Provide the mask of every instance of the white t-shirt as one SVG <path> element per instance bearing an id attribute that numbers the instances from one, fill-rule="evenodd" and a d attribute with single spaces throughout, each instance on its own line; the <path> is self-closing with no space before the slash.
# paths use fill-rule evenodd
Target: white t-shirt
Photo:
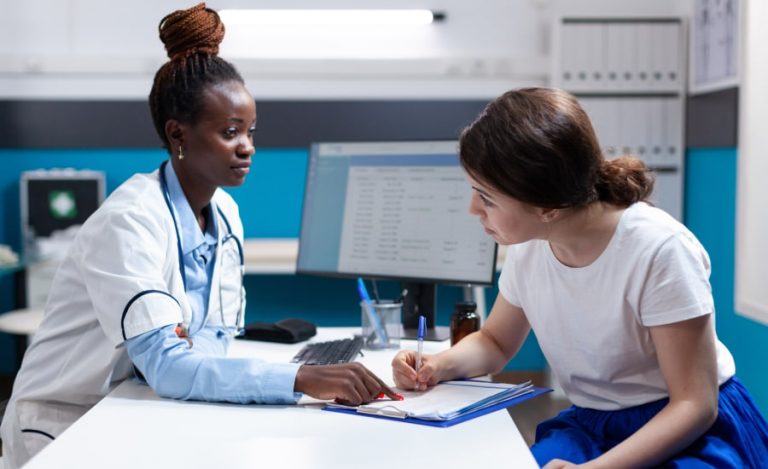
<path id="1" fill-rule="evenodd" d="M 556 259 L 547 241 L 535 240 L 509 247 L 499 282 L 500 292 L 508 302 L 523 309 L 553 372 L 571 401 L 578 406 L 602 410 L 622 409 L 668 397 L 668 391 L 659 366 L 649 327 L 673 323 L 708 314 L 714 314 L 714 305 L 709 282 L 710 260 L 704 248 L 689 230 L 663 211 L 643 203 L 636 203 L 624 211 L 613 236 L 603 253 L 589 266 L 578 268 L 567 267 Z M 735 364 L 728 349 L 716 337 L 718 377 L 720 385 L 735 374 Z"/>

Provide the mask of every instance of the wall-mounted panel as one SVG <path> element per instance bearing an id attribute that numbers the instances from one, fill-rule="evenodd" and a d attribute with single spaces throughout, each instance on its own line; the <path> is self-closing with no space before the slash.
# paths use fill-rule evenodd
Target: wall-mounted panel
<path id="1" fill-rule="evenodd" d="M 317 141 L 438 140 L 449 140 L 457 138 L 461 129 L 474 120 L 487 103 L 483 100 L 423 100 L 403 101 L 381 100 L 337 101 L 279 101 L 257 100 L 257 121 L 256 147 L 286 148 L 304 148 Z M 26 101 L 0 101 L 0 148 L 158 148 L 162 144 L 152 125 L 148 104 L 140 101 Z"/>

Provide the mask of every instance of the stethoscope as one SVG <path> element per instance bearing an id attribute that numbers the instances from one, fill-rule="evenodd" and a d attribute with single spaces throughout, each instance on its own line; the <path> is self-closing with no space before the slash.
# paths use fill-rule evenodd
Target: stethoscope
<path id="1" fill-rule="evenodd" d="M 222 291 L 221 270 L 219 273 L 218 292 L 219 296 L 219 308 L 221 323 L 225 330 L 229 330 L 232 336 L 242 335 L 244 330 L 241 326 L 245 311 L 245 294 L 243 285 L 245 272 L 244 263 L 244 255 L 242 245 L 239 239 L 233 234 L 231 226 L 220 207 L 217 206 L 217 211 L 227 230 L 227 234 L 222 237 L 220 246 L 222 247 L 220 255 L 224 256 L 226 252 L 232 251 L 226 249 L 227 243 L 233 241 L 235 246 L 239 263 L 240 287 L 238 290 L 239 306 L 234 325 L 231 327 L 227 327 L 224 312 L 224 304 Z M 185 294 L 187 290 L 187 286 L 181 239 L 178 223 L 174 212 L 166 177 L 165 176 L 165 168 L 169 161 L 165 161 L 160 165 L 159 174 L 160 182 L 165 200 L 173 221 L 177 239 L 177 245 L 179 266 Z M 220 266 L 223 265 L 223 259 L 219 259 Z"/>

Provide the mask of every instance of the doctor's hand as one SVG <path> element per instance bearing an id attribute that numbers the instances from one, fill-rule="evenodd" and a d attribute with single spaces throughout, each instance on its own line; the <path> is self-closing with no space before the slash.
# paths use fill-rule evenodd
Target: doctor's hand
<path id="1" fill-rule="evenodd" d="M 421 391 L 426 390 L 428 386 L 433 386 L 442 380 L 440 374 L 439 359 L 434 355 L 422 354 L 421 365 L 418 376 L 415 369 L 416 357 L 416 351 L 406 350 L 398 353 L 394 358 L 392 362 L 393 372 L 393 378 L 397 387 L 403 389 L 413 389 Z"/>
<path id="2" fill-rule="evenodd" d="M 348 405 L 359 405 L 373 401 L 382 393 L 395 401 L 398 395 L 379 378 L 361 364 L 349 363 L 329 365 L 304 365 L 300 367 L 296 376 L 294 390 L 307 394 L 317 399 L 334 400 L 341 404 Z"/>

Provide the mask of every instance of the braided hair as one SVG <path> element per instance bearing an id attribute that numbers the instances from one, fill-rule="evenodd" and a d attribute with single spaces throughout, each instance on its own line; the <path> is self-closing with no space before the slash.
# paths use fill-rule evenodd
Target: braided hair
<path id="1" fill-rule="evenodd" d="M 156 73 L 149 97 L 150 110 L 155 128 L 163 143 L 164 147 L 170 151 L 168 138 L 165 132 L 165 123 L 171 119 L 192 124 L 196 123 L 202 110 L 202 93 L 208 86 L 229 81 L 245 82 L 233 65 L 217 56 L 219 45 L 223 39 L 225 31 L 224 25 L 215 11 L 206 7 L 205 3 L 201 3 L 191 8 L 174 11 L 163 18 L 158 25 L 160 38 L 165 46 L 169 59 Z"/>
<path id="2" fill-rule="evenodd" d="M 605 161 L 589 118 L 574 96 L 562 90 L 546 88 L 528 88 L 509 91 L 490 103 L 475 121 L 463 130 L 460 139 L 460 159 L 463 167 L 470 175 L 489 184 L 507 195 L 525 203 L 544 208 L 582 207 L 598 200 L 625 207 L 639 201 L 645 201 L 651 194 L 654 182 L 652 175 L 641 160 L 628 156 Z"/>

